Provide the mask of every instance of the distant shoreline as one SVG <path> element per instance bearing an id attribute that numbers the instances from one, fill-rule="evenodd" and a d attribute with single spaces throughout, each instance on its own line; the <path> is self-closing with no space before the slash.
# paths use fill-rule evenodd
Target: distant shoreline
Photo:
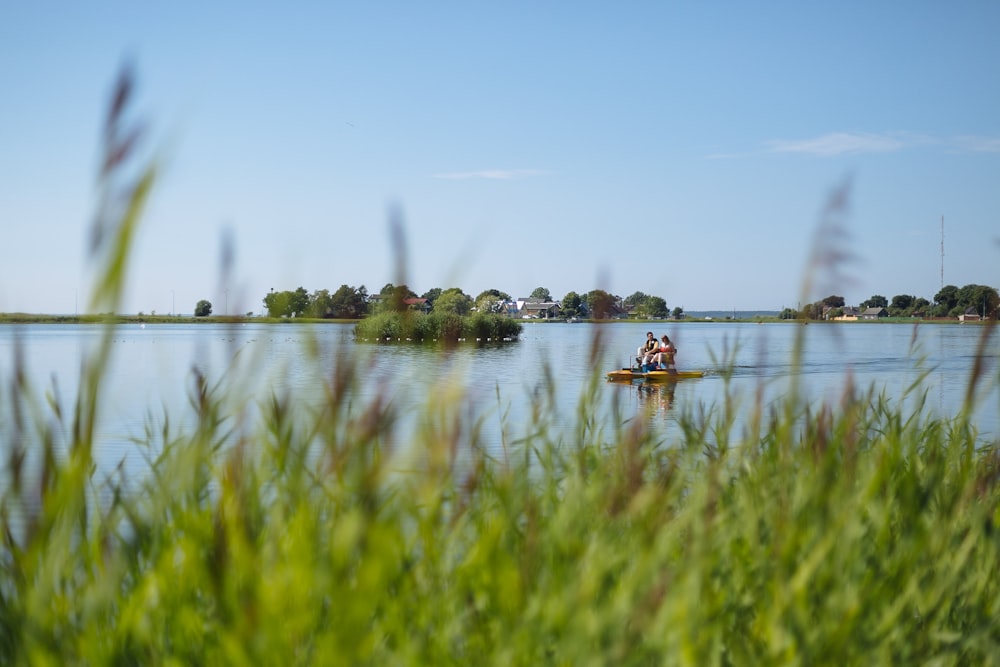
<path id="1" fill-rule="evenodd" d="M 359 321 L 354 319 L 281 318 L 213 315 L 200 317 L 180 315 L 55 315 L 13 313 L 0 313 L 0 324 L 195 324 L 218 323 L 246 323 L 250 322 L 279 324 L 284 323 L 353 323 Z"/>
<path id="2" fill-rule="evenodd" d="M 37 324 L 210 324 L 230 323 L 237 324 L 252 323 L 279 324 L 352 324 L 362 320 L 356 319 L 284 318 L 276 318 L 260 316 L 229 316 L 213 315 L 200 317 L 179 315 L 58 315 L 15 313 L 0 313 L 0 325 Z M 684 319 L 609 319 L 603 320 L 579 319 L 575 322 L 608 324 L 625 323 L 644 323 L 654 326 L 666 324 L 712 324 L 730 322 L 747 323 L 828 324 L 985 324 L 991 320 L 961 322 L 956 318 L 883 317 L 876 320 L 858 320 L 851 322 L 820 320 L 781 319 L 777 314 L 765 315 L 758 311 L 747 311 L 747 315 L 738 312 L 735 318 L 730 314 L 714 315 L 715 311 L 706 311 L 714 314 L 686 313 Z M 542 324 L 561 324 L 569 321 L 558 318 L 517 320 L 525 325 Z"/>

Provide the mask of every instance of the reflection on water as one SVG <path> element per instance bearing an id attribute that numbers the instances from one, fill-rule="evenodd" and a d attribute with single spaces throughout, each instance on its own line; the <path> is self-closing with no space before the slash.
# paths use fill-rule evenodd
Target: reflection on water
<path id="1" fill-rule="evenodd" d="M 166 413 L 175 427 L 191 418 L 192 369 L 197 369 L 230 398 L 233 415 L 252 422 L 262 400 L 289 392 L 305 407 L 319 405 L 337 367 L 355 365 L 361 378 L 353 402 L 359 408 L 381 393 L 409 423 L 447 394 L 463 396 L 463 417 L 482 421 L 484 437 L 498 449 L 523 434 L 540 402 L 553 401 L 555 435 L 574 438 L 581 396 L 588 386 L 596 387 L 598 420 L 614 420 L 613 404 L 629 410 L 622 417 L 650 415 L 650 422 L 669 436 L 677 427 L 677 412 L 721 405 L 728 391 L 741 411 L 753 409 L 759 395 L 765 408 L 780 400 L 795 381 L 813 399 L 837 401 L 850 380 L 859 388 L 874 386 L 904 407 L 918 405 L 920 394 L 909 390 L 917 381 L 929 399 L 924 409 L 943 417 L 953 415 L 961 407 L 984 328 L 979 326 L 867 324 L 824 325 L 663 322 L 652 328 L 657 336 L 667 333 L 678 347 L 678 368 L 706 370 L 705 378 L 653 385 L 604 383 L 604 373 L 629 364 L 650 325 L 629 323 L 595 324 L 528 323 L 518 342 L 498 345 L 464 345 L 451 349 L 400 344 L 361 344 L 353 341 L 351 324 L 306 325 L 220 324 L 122 326 L 114 331 L 114 360 L 109 370 L 97 452 L 107 465 L 142 459 L 132 440 L 141 438 L 148 424 L 162 422 Z M 71 325 L 20 325 L 0 327 L 0 377 L 7 388 L 13 371 L 14 341 L 20 338 L 29 379 L 39 397 L 56 385 L 63 408 L 73 405 L 81 360 L 101 333 L 100 327 Z M 1000 411 L 998 348 L 994 341 L 981 361 L 985 377 L 975 418 L 982 432 L 996 436 Z M 801 364 L 792 363 L 796 334 L 806 337 Z M 590 353 L 597 335 L 602 342 L 595 358 Z M 11 409 L 2 394 L 2 411 Z"/>
<path id="2" fill-rule="evenodd" d="M 637 391 L 640 402 L 644 403 L 650 410 L 666 414 L 668 413 L 674 402 L 676 387 L 676 383 L 666 383 L 660 384 L 644 383 L 637 386 Z"/>
<path id="3" fill-rule="evenodd" d="M 640 381 L 630 382 L 617 381 L 608 383 L 608 391 L 617 394 L 616 398 L 620 404 L 629 406 L 639 413 L 646 412 L 667 417 L 674 403 L 678 385 L 683 383 L 671 382 L 646 382 Z"/>

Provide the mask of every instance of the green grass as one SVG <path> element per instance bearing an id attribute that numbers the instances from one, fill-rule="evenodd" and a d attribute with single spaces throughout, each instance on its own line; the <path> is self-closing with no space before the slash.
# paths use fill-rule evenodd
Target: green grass
<path id="1" fill-rule="evenodd" d="M 676 435 L 664 442 L 640 413 L 598 423 L 602 379 L 596 373 L 582 389 L 575 415 L 556 414 L 551 372 L 530 417 L 503 415 L 504 449 L 491 457 L 463 408 L 465 397 L 444 387 L 418 413 L 407 447 L 387 447 L 402 418 L 383 395 L 358 402 L 359 371 L 348 360 L 331 371 L 320 408 L 305 411 L 292 388 L 269 397 L 258 420 L 249 418 L 237 391 L 194 374 L 193 423 L 181 430 L 165 416 L 140 443 L 152 456 L 147 475 L 100 477 L 95 468 L 95 420 L 110 357 L 110 342 L 86 359 L 78 401 L 69 407 L 29 386 L 22 372 L 0 379 L 3 547 L 0 556 L 0 664 L 109 664 L 632 665 L 996 664 L 1000 659 L 1000 453 L 980 440 L 966 410 L 947 418 L 931 418 L 873 391 L 847 387 L 839 404 L 809 408 L 794 390 L 770 409 L 728 391 L 721 406 L 678 413 Z M 144 190 L 126 181 L 134 205 L 109 226 L 95 256 L 106 267 L 92 302 L 101 310 L 115 312 Z M 969 405 L 998 381 L 977 364 L 969 379 Z M 984 328 L 981 356 L 992 340 L 992 328 Z"/>
<path id="2" fill-rule="evenodd" d="M 41 469 L 21 471 L 2 497 L 8 537 L 2 579 L 0 659 L 4 664 L 211 663 L 285 664 L 915 664 L 988 664 L 998 654 L 999 456 L 980 446 L 965 415 L 939 421 L 904 412 L 873 392 L 848 392 L 840 405 L 811 412 L 793 400 L 755 418 L 739 436 L 725 439 L 733 424 L 725 409 L 679 415 L 679 436 L 661 443 L 642 418 L 623 419 L 619 428 L 597 425 L 599 377 L 583 390 L 571 441 L 554 437 L 556 416 L 544 399 L 524 433 L 507 423 L 508 445 L 501 461 L 489 456 L 473 424 L 462 423 L 462 395 L 429 401 L 405 451 L 385 447 L 400 418 L 379 399 L 354 406 L 357 371 L 348 365 L 329 378 L 324 406 L 307 414 L 294 410 L 295 394 L 275 395 L 260 423 L 241 423 L 235 399 L 203 384 L 195 403 L 199 419 L 189 430 L 151 432 L 146 446 L 160 453 L 143 479 L 97 479 L 83 442 L 72 441 L 68 458 L 58 457 L 58 433 L 44 407 L 15 434 L 5 431 L 5 452 L 42 451 Z"/>

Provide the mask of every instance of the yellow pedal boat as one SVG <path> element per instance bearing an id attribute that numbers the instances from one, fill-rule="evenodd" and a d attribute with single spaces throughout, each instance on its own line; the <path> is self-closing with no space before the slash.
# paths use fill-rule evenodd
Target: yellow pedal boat
<path id="1" fill-rule="evenodd" d="M 688 370 L 683 371 L 669 370 L 654 370 L 645 372 L 636 368 L 623 368 L 621 369 L 607 373 L 608 380 L 619 382 L 630 382 L 634 380 L 641 380 L 653 382 L 671 382 L 686 379 L 702 378 L 706 374 L 702 371 Z"/>

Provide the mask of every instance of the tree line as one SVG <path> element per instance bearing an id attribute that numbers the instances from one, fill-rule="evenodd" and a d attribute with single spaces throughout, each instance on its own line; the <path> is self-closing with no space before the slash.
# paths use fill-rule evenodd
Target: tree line
<path id="1" fill-rule="evenodd" d="M 972 312 L 985 319 L 996 319 L 1000 300 L 997 289 L 992 287 L 975 284 L 969 284 L 960 288 L 953 285 L 946 285 L 934 296 L 933 301 L 912 295 L 902 294 L 893 296 L 891 300 L 877 294 L 862 302 L 857 306 L 861 312 L 869 308 L 885 308 L 890 317 L 955 317 Z M 785 308 L 779 316 L 783 319 L 817 319 L 838 317 L 842 315 L 846 306 L 844 297 L 832 295 L 818 301 L 807 305 L 800 310 Z"/>
<path id="2" fill-rule="evenodd" d="M 262 300 L 268 317 L 278 318 L 355 319 L 414 308 L 442 314 L 468 315 L 474 312 L 501 314 L 514 299 L 506 292 L 496 289 L 485 290 L 474 297 L 455 287 L 445 289 L 435 288 L 419 295 L 406 285 L 387 283 L 376 295 L 370 294 L 364 286 L 355 287 L 344 284 L 333 293 L 324 288 L 310 293 L 302 286 L 294 290 L 276 291 L 272 289 Z M 601 319 L 611 318 L 627 312 L 639 318 L 665 318 L 672 315 L 664 298 L 637 291 L 625 298 L 600 290 L 592 290 L 585 293 L 570 291 L 559 301 L 561 318 L 583 317 Z M 528 298 L 542 302 L 554 302 L 548 288 L 537 287 Z M 683 309 L 678 307 L 671 312 L 678 320 L 683 314 Z"/>
<path id="3" fill-rule="evenodd" d="M 468 315 L 475 312 L 501 314 L 514 299 L 507 293 L 497 289 L 488 289 L 473 297 L 458 288 L 433 288 L 420 296 L 406 285 L 387 284 L 375 295 L 370 295 L 365 286 L 355 287 L 344 284 L 334 292 L 324 289 L 310 293 L 302 286 L 294 290 L 270 291 L 262 300 L 268 318 L 358 319 L 387 312 L 417 309 L 444 314 Z M 876 294 L 857 305 L 859 312 L 872 307 L 885 309 L 890 317 L 955 317 L 972 311 L 986 319 L 996 319 L 1000 306 L 1000 297 L 996 288 L 975 284 L 969 284 L 960 288 L 954 285 L 945 285 L 932 300 L 902 293 L 891 298 Z M 597 289 L 584 293 L 570 291 L 559 301 L 561 318 L 610 319 L 624 314 L 641 319 L 684 318 L 683 308 L 675 307 L 671 312 L 664 298 L 637 291 L 625 298 Z M 843 296 L 832 295 L 798 309 L 784 308 L 778 316 L 782 319 L 822 319 L 842 316 L 847 306 Z M 555 302 L 548 288 L 538 287 L 527 298 L 541 302 Z M 209 316 L 213 310 L 209 301 L 201 300 L 195 308 L 195 316 Z"/>

